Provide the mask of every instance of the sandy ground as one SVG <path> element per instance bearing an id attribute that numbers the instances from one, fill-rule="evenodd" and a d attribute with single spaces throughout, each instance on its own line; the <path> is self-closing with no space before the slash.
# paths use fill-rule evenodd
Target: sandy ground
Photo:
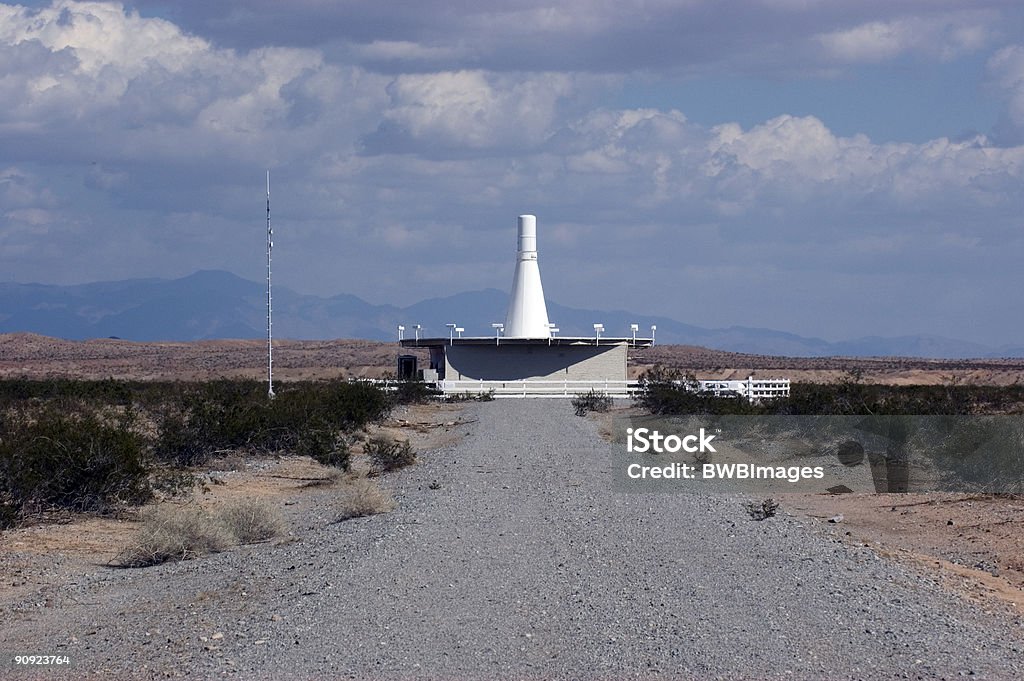
<path id="1" fill-rule="evenodd" d="M 111 378 L 142 380 L 203 380 L 216 377 L 261 379 L 266 377 L 266 343 L 258 340 L 226 340 L 191 342 L 154 342 L 144 343 L 112 339 L 70 341 L 23 333 L 19 334 L 0 334 L 0 378 L 42 378 L 59 377 L 93 379 Z M 282 341 L 274 341 L 274 377 L 279 380 L 324 379 L 362 377 L 377 378 L 394 371 L 399 350 L 395 344 L 357 340 L 317 341 Z M 426 357 L 426 351 L 420 351 L 422 363 Z"/>
<path id="2" fill-rule="evenodd" d="M 0 377 L 50 377 L 199 380 L 214 377 L 264 378 L 266 369 L 266 346 L 263 340 L 227 340 L 192 342 L 134 342 L 115 339 L 68 341 L 25 333 L 0 335 Z M 841 379 L 848 370 L 861 370 L 867 382 L 902 384 L 941 384 L 956 380 L 965 384 L 1011 385 L 1024 378 L 1024 359 L 934 360 L 911 358 L 795 358 L 740 354 L 682 345 L 660 345 L 630 352 L 630 376 L 637 377 L 656 363 L 691 371 L 699 378 L 787 377 L 795 381 L 829 382 Z M 329 341 L 274 341 L 274 376 L 282 380 L 315 379 L 342 377 L 380 377 L 395 370 L 397 354 L 417 354 L 421 365 L 427 360 L 426 350 L 401 349 L 394 343 L 342 339 Z"/>
<path id="3" fill-rule="evenodd" d="M 692 372 L 699 379 L 741 379 L 751 375 L 760 378 L 786 377 L 796 382 L 835 382 L 852 370 L 863 372 L 864 382 L 902 385 L 923 384 L 947 384 L 954 380 L 966 385 L 1011 385 L 1019 382 L 1024 375 L 1024 358 L 947 360 L 895 357 L 861 358 L 836 357 L 806 358 L 741 354 L 683 345 L 657 345 L 650 348 L 630 352 L 630 376 L 637 377 L 656 364 L 678 368 Z"/>
<path id="4" fill-rule="evenodd" d="M 803 494 L 783 497 L 781 511 L 815 518 L 845 541 L 870 545 L 875 551 L 941 576 L 950 587 L 971 598 L 992 600 L 1024 609 L 1024 500 L 960 495 Z M 138 343 L 109 339 L 74 343 L 30 334 L 0 335 L 0 376 L 158 379 L 202 379 L 218 376 L 262 377 L 265 346 L 260 341 L 217 341 L 193 343 Z M 784 375 L 796 380 L 834 380 L 850 369 L 863 369 L 866 380 L 893 383 L 942 383 L 954 376 L 965 382 L 1007 385 L 1024 376 L 1024 360 L 939 361 L 906 359 L 801 359 L 740 355 L 684 346 L 660 346 L 639 352 L 631 360 L 634 374 L 657 362 L 692 370 L 702 376 Z M 130 537 L 136 523 L 132 515 L 121 518 L 72 517 L 0 534 L 0 600 L 7 602 L 33 596 L 45 607 L 48 588 L 86 572 L 104 569 Z M 380 376 L 391 369 L 399 349 L 392 343 L 345 341 L 282 341 L 275 343 L 275 374 L 283 380 L 359 376 Z M 278 499 L 317 492 L 307 484 L 327 472 L 309 459 L 284 457 L 254 462 L 222 462 L 227 471 L 207 470 L 207 484 L 194 495 L 199 503 L 213 506 L 235 497 L 257 495 Z M 458 407 L 432 405 L 397 412 L 381 428 L 423 449 L 442 446 L 458 435 Z M 838 523 L 827 522 L 839 514 L 844 518 Z"/>
<path id="5" fill-rule="evenodd" d="M 818 519 L 845 540 L 870 546 L 879 553 L 940 575 L 947 586 L 974 600 L 1002 602 L 1024 612 L 1024 498 L 942 493 L 922 494 L 850 494 L 786 495 L 779 498 L 783 511 L 803 514 Z M 828 521 L 842 515 L 840 522 Z"/>

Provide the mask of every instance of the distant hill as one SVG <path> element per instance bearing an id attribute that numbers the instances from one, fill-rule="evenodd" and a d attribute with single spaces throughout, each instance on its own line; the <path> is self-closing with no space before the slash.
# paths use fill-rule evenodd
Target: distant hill
<path id="1" fill-rule="evenodd" d="M 201 271 L 177 280 L 138 279 L 67 286 L 7 283 L 0 284 L 0 333 L 29 332 L 75 340 L 110 336 L 139 341 L 262 337 L 265 332 L 265 286 L 222 271 Z M 936 336 L 868 337 L 833 343 L 775 330 L 744 327 L 706 329 L 667 318 L 637 315 L 623 311 L 606 311 L 571 308 L 548 301 L 549 315 L 565 335 L 592 335 L 592 323 L 603 322 L 607 335 L 629 335 L 629 324 L 638 323 L 644 335 L 655 323 L 659 343 L 696 345 L 735 352 L 800 357 L 841 356 L 910 356 L 936 358 L 1024 356 L 1024 348 L 994 348 Z M 326 297 L 300 294 L 283 287 L 274 288 L 274 335 L 283 338 L 311 339 L 356 338 L 375 340 L 394 340 L 397 324 L 423 324 L 423 336 L 447 335 L 446 323 L 454 322 L 466 328 L 468 335 L 490 335 L 492 322 L 504 321 L 507 293 L 491 289 L 426 300 L 407 307 L 375 305 L 348 294 Z"/>

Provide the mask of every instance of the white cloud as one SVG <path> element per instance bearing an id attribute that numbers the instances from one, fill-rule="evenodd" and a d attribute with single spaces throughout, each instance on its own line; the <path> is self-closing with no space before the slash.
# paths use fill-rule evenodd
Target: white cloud
<path id="1" fill-rule="evenodd" d="M 38 10 L 15 6 L 0 6 L 0 41 L 14 45 L 29 41 L 37 41 L 51 51 L 72 50 L 78 63 L 76 71 L 95 77 L 107 66 L 116 65 L 119 72 L 127 76 L 136 75 L 156 64 L 171 72 L 183 71 L 192 64 L 195 55 L 210 50 L 209 43 L 199 38 L 184 35 L 176 25 L 160 19 L 141 18 L 137 12 L 124 10 L 121 4 L 98 2 L 76 2 L 72 0 L 57 0 L 48 7 Z"/>
<path id="2" fill-rule="evenodd" d="M 0 98 L 11 104 L 0 109 L 0 130 L 40 134 L 24 144 L 52 146 L 61 152 L 115 161 L 163 158 L 184 163 L 189 157 L 214 155 L 219 161 L 276 162 L 308 153 L 322 144 L 308 128 L 327 125 L 326 110 L 332 109 L 334 129 L 344 129 L 350 120 L 336 114 L 351 112 L 355 117 L 365 112 L 365 101 L 383 98 L 383 78 L 361 75 L 354 69 L 327 64 L 319 50 L 267 47 L 240 54 L 186 34 L 167 20 L 143 17 L 114 3 L 60 1 L 38 12 L 20 7 L 0 6 L 0 67 L 6 76 L 0 80 Z M 351 145 L 356 133 L 344 137 Z"/>
<path id="3" fill-rule="evenodd" d="M 1006 103 L 1006 107 L 998 129 L 999 134 L 1009 143 L 1024 144 L 1024 45 L 1011 45 L 999 50 L 988 62 L 989 72 Z"/>
<path id="4" fill-rule="evenodd" d="M 914 53 L 946 60 L 952 59 L 962 54 L 978 51 L 988 45 L 992 40 L 998 17 L 994 13 L 971 11 L 937 16 L 912 16 L 883 21 L 871 21 L 852 27 L 819 34 L 816 38 L 829 56 L 842 62 L 880 62 L 908 53 Z"/>
<path id="5" fill-rule="evenodd" d="M 453 72 L 478 69 L 496 72 L 661 73 L 672 71 L 691 73 L 802 73 L 834 67 L 835 59 L 845 64 L 879 60 L 909 52 L 931 59 L 947 59 L 989 44 L 1018 10 L 1004 0 L 973 0 L 969 3 L 866 0 L 737 0 L 726 7 L 718 0 L 585 0 L 455 3 L 445 0 L 424 0 L 403 4 L 400 12 L 388 3 L 326 3 L 321 0 L 220 0 L 214 3 L 179 3 L 170 10 L 164 0 L 136 0 L 136 5 L 171 14 L 189 28 L 222 44 L 244 49 L 270 44 L 313 45 L 349 55 L 364 67 L 389 72 Z M 821 64 L 823 47 L 829 63 Z"/>
<path id="6" fill-rule="evenodd" d="M 821 285 L 802 299 L 846 296 L 833 273 L 843 272 L 842 286 L 884 287 L 871 272 L 885 270 L 886 282 L 928 281 L 942 287 L 942 273 L 988 275 L 1022 256 L 1019 232 L 1024 147 L 995 146 L 984 136 L 910 143 L 839 134 L 835 123 L 823 117 L 773 114 L 757 124 L 706 123 L 670 92 L 679 64 L 751 63 L 750 54 L 780 56 L 766 44 L 793 45 L 787 65 L 828 49 L 828 65 L 916 55 L 935 60 L 977 49 L 992 37 L 987 14 L 900 17 L 871 3 L 849 5 L 842 22 L 831 14 L 834 2 L 755 1 L 730 25 L 713 3 L 569 3 L 550 10 L 530 2 L 507 14 L 476 5 L 447 32 L 424 27 L 417 36 L 369 27 L 343 45 L 232 48 L 110 3 L 60 3 L 38 12 L 0 5 L 0 134 L 7 169 L 0 171 L 0 267 L 23 280 L 51 271 L 65 278 L 180 275 L 200 267 L 224 267 L 259 277 L 262 171 L 273 166 L 282 278 L 296 288 L 327 293 L 347 291 L 375 300 L 406 300 L 486 286 L 506 287 L 509 274 L 495 265 L 519 212 L 535 211 L 550 230 L 544 257 L 560 257 L 562 267 L 544 271 L 554 298 L 600 294 L 623 304 L 656 288 L 673 291 L 722 281 L 722 273 L 763 272 L 760 312 L 778 285 L 807 286 L 809 270 Z M 1024 47 L 1007 47 L 989 62 L 993 82 L 1008 96 L 1007 125 L 1024 132 Z M 749 310 L 742 281 L 723 285 L 723 298 L 666 300 L 665 314 L 699 314 L 701 308 Z M 633 105 L 625 78 L 582 73 L 635 70 L 660 87 L 645 106 Z M 364 66 L 371 60 L 390 61 L 393 73 Z M 497 48 L 479 47 L 498 32 Z M 381 271 L 412 273 L 382 278 Z"/>
<path id="7" fill-rule="evenodd" d="M 388 87 L 391 103 L 383 113 L 383 118 L 414 140 L 473 149 L 539 144 L 550 133 L 559 102 L 573 93 L 573 82 L 571 76 L 560 74 L 495 75 L 479 71 L 460 71 L 439 73 L 400 75 Z"/>
<path id="8" fill-rule="evenodd" d="M 944 138 L 921 144 L 899 143 L 876 144 L 864 135 L 838 137 L 815 117 L 781 116 L 745 131 L 735 124 L 714 127 L 708 147 L 710 154 L 704 167 L 705 174 L 726 183 L 753 171 L 746 179 L 747 199 L 754 202 L 766 193 L 796 197 L 815 195 L 824 200 L 838 196 L 869 196 L 892 207 L 925 206 L 932 202 L 959 200 L 965 205 L 984 205 L 1001 200 L 1007 181 L 1024 178 L 1024 148 L 1001 148 L 993 146 L 982 136 L 955 142 Z"/>
<path id="9" fill-rule="evenodd" d="M 429 63 L 460 58 L 468 55 L 470 51 L 466 46 L 432 46 L 406 40 L 375 40 L 368 44 L 357 46 L 355 52 L 361 58 L 372 61 L 396 61 L 425 62 Z"/>

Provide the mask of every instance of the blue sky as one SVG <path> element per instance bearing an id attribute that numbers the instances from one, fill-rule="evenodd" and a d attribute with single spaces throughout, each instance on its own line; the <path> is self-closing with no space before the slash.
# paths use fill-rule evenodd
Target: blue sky
<path id="1" fill-rule="evenodd" d="M 633 79 L 610 97 L 606 105 L 623 108 L 640 106 L 684 111 L 690 120 L 710 127 L 724 121 L 735 121 L 747 128 L 780 115 L 813 116 L 825 121 L 835 134 L 845 136 L 864 133 L 877 142 L 902 141 L 920 143 L 939 137 L 961 138 L 991 131 L 1002 110 L 1000 99 L 985 92 L 985 59 L 975 55 L 947 63 L 865 66 L 837 76 L 807 80 L 795 78 L 756 78 L 744 75 L 709 76 L 687 79 Z"/>
<path id="2" fill-rule="evenodd" d="M 67 283 L 135 277 L 178 277 L 203 268 L 225 269 L 255 280 L 263 275 L 263 172 L 273 171 L 277 282 L 306 293 L 352 293 L 376 303 L 407 304 L 424 298 L 511 283 L 517 214 L 537 214 L 541 265 L 548 297 L 567 305 L 667 315 L 701 326 L 765 326 L 835 340 L 870 335 L 936 334 L 994 345 L 1020 344 L 1024 327 L 1019 294 L 1024 283 L 1024 5 L 1009 1 L 853 0 L 470 2 L 140 2 L 70 2 L 0 5 L 0 267 L 6 280 Z"/>

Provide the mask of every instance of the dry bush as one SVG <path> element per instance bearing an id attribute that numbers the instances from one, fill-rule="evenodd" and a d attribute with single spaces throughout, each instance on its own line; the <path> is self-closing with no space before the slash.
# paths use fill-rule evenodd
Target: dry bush
<path id="1" fill-rule="evenodd" d="M 185 560 L 224 550 L 231 544 L 231 536 L 224 526 L 198 507 L 158 506 L 144 513 L 136 544 L 130 547 L 126 553 L 135 560 L 122 560 L 126 564 L 133 564 L 137 566 L 151 565 L 173 560 Z"/>
<path id="2" fill-rule="evenodd" d="M 374 467 L 374 475 L 398 469 L 416 463 L 416 454 L 408 440 L 397 441 L 386 434 L 372 436 L 363 446 L 363 451 L 372 460 Z"/>
<path id="3" fill-rule="evenodd" d="M 167 505 L 155 507 L 144 512 L 141 517 L 142 521 L 134 543 L 123 550 L 117 560 L 123 567 L 145 567 L 170 561 L 187 560 L 209 553 L 222 551 L 231 544 L 231 536 L 226 528 L 198 507 L 179 507 Z"/>
<path id="4" fill-rule="evenodd" d="M 762 521 L 768 518 L 775 516 L 779 505 L 773 498 L 768 498 L 758 502 L 750 502 L 745 505 L 748 514 L 754 521 Z"/>
<path id="5" fill-rule="evenodd" d="M 368 516 L 391 511 L 395 506 L 394 500 L 388 491 L 381 488 L 372 480 L 365 478 L 356 478 L 347 483 L 341 494 L 338 510 L 337 522 L 352 518 Z"/>
<path id="6" fill-rule="evenodd" d="M 267 502 L 255 499 L 249 499 L 221 509 L 217 514 L 217 518 L 223 527 L 241 544 L 245 544 L 268 540 L 281 535 L 285 532 L 285 523 L 278 509 Z"/>
<path id="7" fill-rule="evenodd" d="M 605 393 L 591 389 L 588 393 L 575 395 L 571 403 L 577 416 L 584 417 L 589 411 L 600 412 L 608 412 L 612 405 L 612 399 Z"/>

